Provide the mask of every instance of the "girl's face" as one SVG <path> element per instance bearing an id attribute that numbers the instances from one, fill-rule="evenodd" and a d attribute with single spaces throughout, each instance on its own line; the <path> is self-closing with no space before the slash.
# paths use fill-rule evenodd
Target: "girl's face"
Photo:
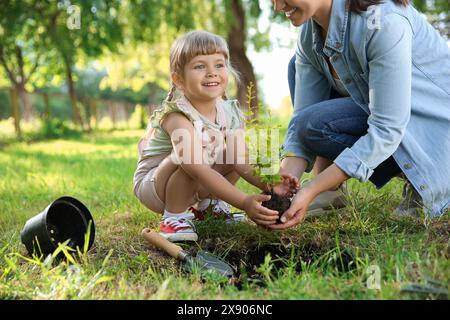
<path id="1" fill-rule="evenodd" d="M 291 22 L 295 26 L 299 26 L 306 22 L 310 18 L 316 13 L 322 4 L 322 0 L 272 0 L 275 10 L 284 12 L 286 16 Z"/>
<path id="2" fill-rule="evenodd" d="M 207 55 L 200 55 L 195 57 L 185 65 L 183 77 L 180 77 L 176 74 L 173 75 L 174 82 L 183 92 L 185 96 L 191 100 L 191 102 L 209 102 L 222 96 L 224 93 L 228 84 L 228 70 L 226 64 L 225 56 L 219 52 L 215 54 Z"/>

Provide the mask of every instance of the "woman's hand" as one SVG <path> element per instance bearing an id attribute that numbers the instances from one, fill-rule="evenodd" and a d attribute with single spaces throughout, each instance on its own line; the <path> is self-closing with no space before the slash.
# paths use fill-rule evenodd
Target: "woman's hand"
<path id="1" fill-rule="evenodd" d="M 262 206 L 262 202 L 270 200 L 271 196 L 269 195 L 258 194 L 256 195 L 248 195 L 244 201 L 244 209 L 250 219 L 254 221 L 257 225 L 266 226 L 270 225 L 275 224 L 279 216 L 277 211 L 271 210 Z"/>
<path id="2" fill-rule="evenodd" d="M 295 226 L 303 221 L 310 203 L 311 203 L 315 196 L 307 187 L 300 190 L 295 196 L 292 201 L 290 208 L 285 212 L 281 218 L 282 224 L 278 224 L 266 225 L 271 229 L 277 230 L 281 230 L 289 228 Z"/>
<path id="3" fill-rule="evenodd" d="M 299 191 L 293 199 L 290 208 L 285 212 L 281 218 L 282 224 L 267 226 L 272 229 L 284 229 L 292 227 L 302 222 L 306 214 L 308 208 L 313 199 L 322 192 L 335 188 L 341 184 L 349 178 L 346 173 L 334 164 L 332 164 L 318 175 L 314 180 L 305 187 Z"/>
<path id="4" fill-rule="evenodd" d="M 282 181 L 278 184 L 273 187 L 273 192 L 282 197 L 292 197 L 300 189 L 299 180 L 298 178 L 290 174 L 286 173 L 280 173 L 281 178 L 282 176 Z"/>

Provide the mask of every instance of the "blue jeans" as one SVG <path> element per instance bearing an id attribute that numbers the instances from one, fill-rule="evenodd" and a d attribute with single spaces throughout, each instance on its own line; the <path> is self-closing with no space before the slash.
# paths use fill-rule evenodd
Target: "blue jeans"
<path id="1" fill-rule="evenodd" d="M 350 147 L 362 136 L 366 134 L 368 129 L 368 114 L 349 97 L 342 97 L 333 89 L 330 95 L 330 99 L 311 105 L 302 110 L 298 118 L 298 138 L 302 145 L 312 153 L 316 155 L 333 161 L 345 148 Z M 376 167 L 372 175 L 369 179 L 377 188 L 381 188 L 393 177 L 401 173 L 401 170 L 392 156 Z M 288 79 L 292 102 L 294 98 L 293 94 L 295 86 L 295 57 L 289 62 Z"/>

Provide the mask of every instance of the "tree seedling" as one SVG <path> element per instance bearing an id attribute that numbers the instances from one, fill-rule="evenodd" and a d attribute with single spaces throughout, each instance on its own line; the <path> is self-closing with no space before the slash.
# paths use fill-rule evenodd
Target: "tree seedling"
<path id="1" fill-rule="evenodd" d="M 282 177 L 278 173 L 280 168 L 279 151 L 279 129 L 281 126 L 274 123 L 270 109 L 263 110 L 261 102 L 258 106 L 258 115 L 267 114 L 267 118 L 263 120 L 262 118 L 258 119 L 254 118 L 250 107 L 253 97 L 253 83 L 250 83 L 247 88 L 247 98 L 248 110 L 246 124 L 247 133 L 246 140 L 248 148 L 249 161 L 255 169 L 252 174 L 259 177 L 261 181 L 269 186 L 270 190 L 262 193 L 271 195 L 271 199 L 262 203 L 265 207 L 279 212 L 279 217 L 290 207 L 291 199 L 286 196 L 282 197 L 275 193 L 273 188 L 282 181 Z M 278 218 L 277 223 L 282 223 Z"/>

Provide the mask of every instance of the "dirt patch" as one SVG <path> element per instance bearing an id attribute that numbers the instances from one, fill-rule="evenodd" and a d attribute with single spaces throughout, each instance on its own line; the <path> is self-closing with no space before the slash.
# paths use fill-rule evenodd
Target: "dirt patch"
<path id="1" fill-rule="evenodd" d="M 356 267 L 354 256 L 349 250 L 338 250 L 327 254 L 325 250 L 311 245 L 307 245 L 300 247 L 290 247 L 286 248 L 279 244 L 268 244 L 263 246 L 251 245 L 245 250 L 237 251 L 230 251 L 225 259 L 234 269 L 236 273 L 236 278 L 234 283 L 239 289 L 245 282 L 252 281 L 259 286 L 265 286 L 264 275 L 259 272 L 259 267 L 265 263 L 266 256 L 270 255 L 271 259 L 272 268 L 270 272 L 272 276 L 276 277 L 282 269 L 290 267 L 297 273 L 302 273 L 302 266 L 311 264 L 318 261 L 318 266 L 322 268 L 332 268 L 340 272 L 348 272 Z"/>
<path id="2" fill-rule="evenodd" d="M 290 272 L 301 273 L 305 265 L 322 270 L 332 270 L 332 272 L 348 272 L 356 267 L 355 258 L 351 251 L 344 248 L 336 249 L 334 241 L 323 241 L 315 238 L 308 241 L 296 239 L 294 242 L 289 239 L 273 243 L 261 243 L 261 240 L 244 240 L 245 244 L 240 241 L 237 242 L 224 238 L 215 237 L 202 240 L 197 245 L 187 244 L 179 244 L 194 257 L 199 249 L 206 251 L 223 260 L 231 266 L 234 271 L 235 275 L 229 283 L 235 285 L 239 289 L 245 289 L 246 285 L 250 284 L 265 287 L 267 279 L 268 273 L 274 278 L 282 276 L 285 269 L 290 268 Z M 270 267 L 265 269 L 263 268 L 267 255 L 270 255 Z M 173 259 L 175 264 L 182 265 Z M 163 261 L 167 255 L 163 254 Z M 297 244 L 302 242 L 302 246 Z"/>

